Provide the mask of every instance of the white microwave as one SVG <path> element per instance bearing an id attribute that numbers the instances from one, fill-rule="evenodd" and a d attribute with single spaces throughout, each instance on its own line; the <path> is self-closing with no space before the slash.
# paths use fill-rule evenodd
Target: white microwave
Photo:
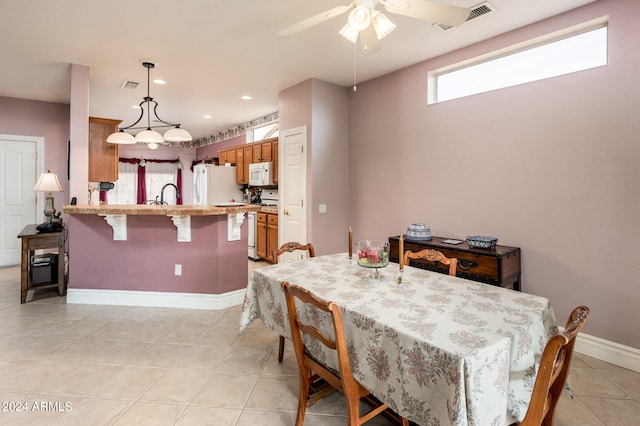
<path id="1" fill-rule="evenodd" d="M 265 186 L 274 185 L 273 180 L 273 174 L 272 170 L 273 164 L 272 162 L 262 162 L 258 163 L 249 163 L 249 186 Z"/>

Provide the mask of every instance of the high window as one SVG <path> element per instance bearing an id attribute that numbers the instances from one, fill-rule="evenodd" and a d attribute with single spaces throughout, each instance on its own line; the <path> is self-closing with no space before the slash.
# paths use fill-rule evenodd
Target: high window
<path id="1" fill-rule="evenodd" d="M 256 127 L 248 130 L 246 134 L 246 143 L 256 142 L 265 139 L 279 136 L 279 126 L 278 122 L 274 122 L 261 126 Z"/>
<path id="2" fill-rule="evenodd" d="M 433 71 L 429 73 L 429 104 L 435 103 L 530 82 L 602 66 L 607 65 L 607 17 L 605 17 L 496 52 Z"/>

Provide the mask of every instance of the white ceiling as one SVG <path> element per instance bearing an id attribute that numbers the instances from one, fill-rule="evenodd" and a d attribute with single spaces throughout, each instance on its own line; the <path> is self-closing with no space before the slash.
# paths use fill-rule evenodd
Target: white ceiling
<path id="1" fill-rule="evenodd" d="M 307 17 L 346 3 L 350 0 L 153 0 L 111 0 L 107 2 L 80 0 L 41 1 L 2 0 L 3 23 L 0 27 L 0 96 L 69 103 L 69 63 L 87 65 L 90 69 L 90 116 L 123 119 L 123 125 L 130 125 L 140 114 L 129 106 L 139 103 L 146 94 L 146 70 L 141 64 L 141 59 L 150 59 L 157 64 L 150 77 L 165 79 L 169 84 L 162 86 L 151 84 L 150 94 L 159 103 L 158 114 L 164 121 L 179 122 L 196 138 L 210 135 L 278 110 L 278 92 L 311 77 L 344 86 L 353 85 L 354 46 L 337 33 L 348 17 L 341 15 L 299 34 L 287 37 L 277 37 L 277 31 Z M 589 3 L 595 0 L 489 0 L 498 11 L 444 32 L 423 21 L 386 13 L 398 27 L 381 42 L 383 50 L 371 55 L 356 54 L 358 83 Z M 438 0 L 454 5 L 470 7 L 480 4 L 483 0 Z M 120 88 L 124 80 L 138 81 L 140 85 L 134 90 Z M 254 100 L 242 101 L 240 96 L 250 94 Z"/>

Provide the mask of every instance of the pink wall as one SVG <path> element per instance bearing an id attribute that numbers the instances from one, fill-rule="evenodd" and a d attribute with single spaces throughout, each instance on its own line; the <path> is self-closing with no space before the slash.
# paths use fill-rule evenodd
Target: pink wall
<path id="1" fill-rule="evenodd" d="M 176 242 L 177 231 L 169 216 L 127 216 L 127 241 L 113 241 L 112 229 L 103 218 L 96 215 L 68 215 L 69 231 L 69 288 L 150 291 L 219 294 L 247 287 L 248 278 L 247 261 L 247 220 L 242 224 L 240 241 L 227 241 L 227 216 L 195 216 L 191 218 L 191 242 Z M 182 276 L 174 276 L 174 264 L 182 264 Z"/>
<path id="2" fill-rule="evenodd" d="M 308 150 L 307 163 L 307 202 L 309 207 L 307 212 L 308 230 L 307 240 L 313 242 L 317 255 L 347 251 L 348 207 L 349 194 L 348 175 L 349 152 L 348 145 L 349 107 L 348 88 L 338 86 L 316 79 L 310 79 L 280 92 L 279 100 L 280 134 L 285 130 L 307 125 Z M 327 205 L 327 213 L 319 214 L 319 204 Z M 284 148 L 280 147 L 279 152 L 284 154 Z M 284 162 L 281 155 L 280 164 Z"/>
<path id="3" fill-rule="evenodd" d="M 71 165 L 70 170 L 69 195 L 68 202 L 72 197 L 76 197 L 79 203 L 88 202 L 88 160 L 89 144 L 88 140 L 89 130 L 89 67 L 85 65 L 70 64 L 70 79 L 71 83 L 70 92 L 70 138 L 71 144 L 70 151 Z"/>
<path id="4" fill-rule="evenodd" d="M 349 146 L 348 148 L 349 89 L 315 79 L 312 82 L 312 123 L 310 143 L 311 187 L 308 200 L 310 208 L 311 218 L 309 240 L 313 242 L 319 254 L 346 252 L 348 248 L 348 234 L 349 220 L 348 213 L 349 191 L 348 180 Z M 323 214 L 319 213 L 319 204 L 326 204 L 327 212 Z"/>
<path id="5" fill-rule="evenodd" d="M 497 236 L 501 244 L 522 247 L 523 291 L 549 297 L 561 322 L 577 304 L 589 305 L 593 315 L 585 327 L 586 333 L 640 349 L 640 299 L 638 251 L 640 204 L 638 193 L 640 148 L 640 87 L 636 82 L 640 63 L 637 32 L 640 3 L 623 0 L 601 0 L 596 3 L 360 85 L 350 100 L 349 212 L 355 239 L 382 239 L 402 233 L 410 223 L 426 222 L 434 235 L 461 238 L 476 234 Z M 609 35 L 609 66 L 427 106 L 427 74 L 430 70 L 608 14 L 610 18 Z"/>
<path id="6" fill-rule="evenodd" d="M 69 104 L 34 101 L 0 96 L 0 134 L 44 137 L 44 168 L 57 174 L 64 191 L 63 194 L 55 194 L 56 208 L 60 209 L 69 197 L 69 183 L 67 179 L 67 168 L 66 149 L 69 138 Z"/>

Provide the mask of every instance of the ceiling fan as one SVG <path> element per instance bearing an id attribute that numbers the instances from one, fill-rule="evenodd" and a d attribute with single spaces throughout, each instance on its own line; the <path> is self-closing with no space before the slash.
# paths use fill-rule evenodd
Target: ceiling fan
<path id="1" fill-rule="evenodd" d="M 360 38 L 363 53 L 373 53 L 381 49 L 379 41 L 391 32 L 396 27 L 376 6 L 381 3 L 388 12 L 436 23 L 454 26 L 459 26 L 467 20 L 471 9 L 436 2 L 429 0 L 354 0 L 349 5 L 339 6 L 310 17 L 281 30 L 277 34 L 281 36 L 287 36 L 295 34 L 350 11 L 347 24 L 338 32 L 344 37 L 354 43 Z"/>

